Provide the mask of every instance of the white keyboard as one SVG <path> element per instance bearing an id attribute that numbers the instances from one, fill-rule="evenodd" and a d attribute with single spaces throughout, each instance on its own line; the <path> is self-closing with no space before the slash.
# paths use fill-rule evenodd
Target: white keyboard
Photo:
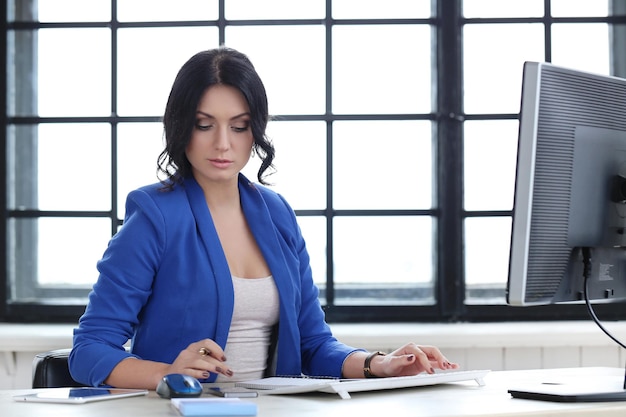
<path id="1" fill-rule="evenodd" d="M 318 391 L 337 394 L 344 399 L 350 399 L 350 392 L 355 392 L 383 390 L 414 387 L 473 380 L 480 386 L 484 385 L 483 377 L 491 371 L 487 370 L 454 370 L 452 371 L 440 371 L 433 374 L 422 373 L 414 376 L 362 379 L 336 379 L 300 377 L 272 377 L 251 381 L 237 382 L 236 386 L 256 390 L 261 394 L 293 394 Z"/>

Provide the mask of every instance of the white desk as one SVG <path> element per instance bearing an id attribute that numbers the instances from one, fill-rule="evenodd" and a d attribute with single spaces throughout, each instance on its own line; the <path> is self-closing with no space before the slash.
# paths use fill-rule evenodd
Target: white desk
<path id="1" fill-rule="evenodd" d="M 246 399 L 258 403 L 258 417 L 303 417 L 388 416 L 399 417 L 430 416 L 562 416 L 589 416 L 594 415 L 623 417 L 626 413 L 626 402 L 565 404 L 561 403 L 515 399 L 508 394 L 507 390 L 519 385 L 544 381 L 548 378 L 563 377 L 582 378 L 592 384 L 594 379 L 606 375 L 624 375 L 624 369 L 614 368 L 570 368 L 566 369 L 491 372 L 485 379 L 486 385 L 481 387 L 472 381 L 435 386 L 352 394 L 352 399 L 343 400 L 337 395 L 324 393 L 289 395 L 262 395 L 254 399 Z M 50 404 L 14 402 L 11 396 L 25 390 L 0 390 L 0 414 L 4 417 L 53 417 L 61 416 L 68 417 L 155 416 L 179 416 L 170 406 L 169 400 L 160 399 L 153 391 L 146 397 L 127 398 L 81 405 Z"/>

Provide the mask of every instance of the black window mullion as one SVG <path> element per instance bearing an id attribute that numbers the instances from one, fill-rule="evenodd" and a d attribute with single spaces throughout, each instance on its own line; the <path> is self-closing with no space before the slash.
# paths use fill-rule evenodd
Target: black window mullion
<path id="1" fill-rule="evenodd" d="M 218 44 L 221 45 L 225 44 L 226 40 L 225 39 L 225 29 L 226 25 L 225 10 L 225 0 L 218 0 L 218 25 L 217 23 L 218 29 Z"/>
<path id="2" fill-rule="evenodd" d="M 545 0 L 544 7 L 544 17 L 543 21 L 544 25 L 544 38 L 545 58 L 544 58 L 546 62 L 551 62 L 552 52 L 552 28 L 551 5 L 551 0 Z"/>
<path id="3" fill-rule="evenodd" d="M 326 147 L 327 156 L 326 159 L 326 206 L 325 210 L 326 232 L 326 277 L 325 300 L 326 306 L 333 306 L 335 302 L 334 269 L 334 248 L 333 244 L 334 232 L 334 223 L 333 214 L 334 210 L 333 193 L 333 128 L 332 105 L 332 33 L 333 29 L 332 8 L 332 0 L 326 0 L 325 37 L 325 73 L 326 80 L 325 89 Z"/>
<path id="4" fill-rule="evenodd" d="M 111 5 L 111 114 L 113 118 L 111 122 L 111 194 L 111 210 L 110 214 L 111 224 L 111 233 L 112 237 L 117 231 L 120 222 L 118 210 L 118 170 L 117 163 L 118 141 L 118 127 L 117 96 L 118 64 L 117 59 L 119 23 L 117 17 L 117 0 L 112 0 Z"/>
<path id="5" fill-rule="evenodd" d="M 437 117 L 435 132 L 437 198 L 436 198 L 438 213 L 436 231 L 437 274 L 436 295 L 442 318 L 458 318 L 464 311 L 464 284 L 462 196 L 463 180 L 462 123 L 462 49 L 461 0 L 452 1 L 436 1 L 437 24 L 435 28 L 436 67 L 434 71 L 436 78 L 436 91 L 435 110 Z"/>

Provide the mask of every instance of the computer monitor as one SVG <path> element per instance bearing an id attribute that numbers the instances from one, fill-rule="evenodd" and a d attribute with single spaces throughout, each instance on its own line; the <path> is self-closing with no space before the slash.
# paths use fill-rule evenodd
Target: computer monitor
<path id="1" fill-rule="evenodd" d="M 519 306 L 538 305 L 583 301 L 585 297 L 584 272 L 588 269 L 588 298 L 594 302 L 611 302 L 626 301 L 626 79 L 577 71 L 546 63 L 526 62 L 524 66 L 513 216 L 507 292 L 507 304 Z M 584 254 L 590 254 L 589 267 L 585 269 Z"/>
<path id="2" fill-rule="evenodd" d="M 592 317 L 602 330 L 620 345 L 625 345 L 603 328 L 593 311 L 592 303 L 626 302 L 626 79 L 595 74 L 559 67 L 548 63 L 526 62 L 524 66 L 520 115 L 517 163 L 507 294 L 507 304 L 517 306 L 525 306 L 585 302 Z M 626 377 L 623 385 L 617 383 L 608 391 L 567 393 L 563 386 L 558 395 L 550 392 L 550 387 L 540 385 L 539 389 L 510 391 L 513 396 L 554 401 L 626 401 Z"/>

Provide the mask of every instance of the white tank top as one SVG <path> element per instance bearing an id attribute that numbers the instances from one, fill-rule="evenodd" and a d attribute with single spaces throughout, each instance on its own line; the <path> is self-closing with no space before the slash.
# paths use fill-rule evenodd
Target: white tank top
<path id="1" fill-rule="evenodd" d="M 227 360 L 226 364 L 233 370 L 234 374 L 230 379 L 218 373 L 217 382 L 230 382 L 262 378 L 267 364 L 272 328 L 278 322 L 279 314 L 279 302 L 278 293 L 272 276 L 264 278 L 253 278 L 253 279 L 233 277 L 234 295 L 234 302 L 233 315 L 225 350 Z"/>

